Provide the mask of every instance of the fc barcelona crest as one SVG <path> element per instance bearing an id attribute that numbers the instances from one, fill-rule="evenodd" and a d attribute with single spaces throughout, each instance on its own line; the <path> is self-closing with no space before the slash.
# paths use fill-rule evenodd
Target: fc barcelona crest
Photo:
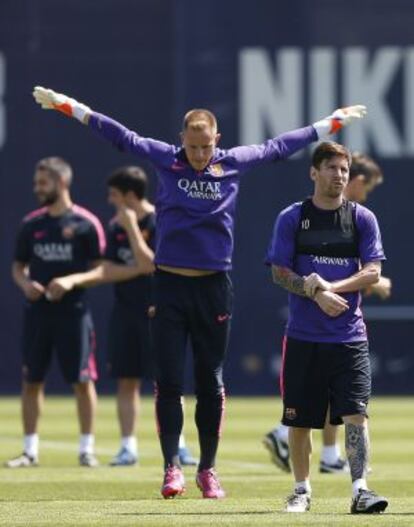
<path id="1" fill-rule="evenodd" d="M 62 229 L 62 237 L 68 240 L 74 238 L 76 230 L 76 224 L 69 224 Z"/>
<path id="2" fill-rule="evenodd" d="M 222 165 L 218 163 L 219 164 L 216 164 L 210 165 L 209 170 L 212 176 L 219 177 L 224 175 L 224 171 Z"/>
<path id="3" fill-rule="evenodd" d="M 295 408 L 286 408 L 285 411 L 285 418 L 289 420 L 292 420 L 296 419 L 297 415 L 296 410 Z"/>

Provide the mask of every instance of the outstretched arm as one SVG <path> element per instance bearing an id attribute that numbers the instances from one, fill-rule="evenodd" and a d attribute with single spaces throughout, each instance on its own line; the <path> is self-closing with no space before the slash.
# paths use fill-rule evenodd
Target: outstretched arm
<path id="1" fill-rule="evenodd" d="M 362 105 L 357 105 L 336 110 L 329 116 L 309 126 L 291 131 L 280 135 L 261 144 L 255 145 L 235 147 L 229 150 L 229 155 L 233 157 L 239 169 L 246 170 L 260 164 L 267 162 L 286 159 L 315 141 L 322 139 L 331 134 L 337 133 L 342 127 L 347 125 L 356 120 L 363 118 L 366 114 L 366 107 Z"/>
<path id="2" fill-rule="evenodd" d="M 37 103 L 45 110 L 55 110 L 75 119 L 93 129 L 96 133 L 110 142 L 117 148 L 122 151 L 127 151 L 146 159 L 157 165 L 165 166 L 169 166 L 174 162 L 175 147 L 164 142 L 149 138 L 142 137 L 135 132 L 130 130 L 118 122 L 102 114 L 94 112 L 91 108 L 80 102 L 63 94 L 58 93 L 50 89 L 37 86 L 33 90 L 33 95 Z"/>

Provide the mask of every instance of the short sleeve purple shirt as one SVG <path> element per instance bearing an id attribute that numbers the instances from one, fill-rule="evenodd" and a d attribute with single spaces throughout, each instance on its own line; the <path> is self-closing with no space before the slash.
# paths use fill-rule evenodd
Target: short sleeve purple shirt
<path id="1" fill-rule="evenodd" d="M 314 272 L 329 281 L 334 281 L 348 278 L 357 272 L 362 265 L 372 262 L 385 260 L 379 227 L 375 216 L 369 209 L 355 203 L 355 222 L 358 234 L 359 258 L 352 258 L 320 256 L 308 254 L 296 254 L 296 233 L 299 225 L 302 203 L 298 202 L 281 211 L 276 221 L 266 258 L 266 264 L 289 268 L 300 276 L 306 276 Z M 325 314 L 314 301 L 308 298 L 289 293 L 289 309 L 286 334 L 293 338 L 314 342 L 352 342 L 366 340 L 367 336 L 361 308 L 361 296 L 359 292 L 341 294 L 347 300 L 350 307 L 344 314 L 334 318 Z"/>

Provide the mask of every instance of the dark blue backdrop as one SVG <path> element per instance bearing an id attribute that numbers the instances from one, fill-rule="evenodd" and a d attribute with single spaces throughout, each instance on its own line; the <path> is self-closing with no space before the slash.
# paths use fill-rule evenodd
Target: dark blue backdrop
<path id="1" fill-rule="evenodd" d="M 42 112 L 31 102 L 32 85 L 41 84 L 71 95 L 147 135 L 175 143 L 184 111 L 197 105 L 211 108 L 218 116 L 225 146 L 246 141 L 262 141 L 265 136 L 308 123 L 342 104 L 362 102 L 370 107 L 370 119 L 341 138 L 349 146 L 369 151 L 383 165 L 386 181 L 371 199 L 370 207 L 379 215 L 388 259 L 384 272 L 394 280 L 393 298 L 386 305 L 371 299 L 367 302 L 375 370 L 374 390 L 383 393 L 413 393 L 414 362 L 411 346 L 414 314 L 411 264 L 414 254 L 409 233 L 412 214 L 414 137 L 414 38 L 411 25 L 414 14 L 414 4 L 408 0 L 370 0 L 339 3 L 326 0 L 293 0 L 283 6 L 271 0 L 258 0 L 244 9 L 237 0 L 198 2 L 190 0 L 69 0 L 63 3 L 52 0 L 3 0 L 0 4 L 0 139 L 1 261 L 0 392 L 18 391 L 20 372 L 19 341 L 22 297 L 9 278 L 16 229 L 23 214 L 36 207 L 30 190 L 34 163 L 43 156 L 60 155 L 71 161 L 75 171 L 74 199 L 92 210 L 106 222 L 112 214 L 105 201 L 105 178 L 116 165 L 137 162 L 131 157 L 120 154 L 77 124 L 53 113 Z M 280 209 L 310 192 L 307 153 L 295 160 L 257 170 L 246 176 L 241 188 L 236 235 L 234 278 L 236 297 L 233 331 L 227 369 L 228 390 L 232 393 L 275 393 L 279 351 L 283 328 L 284 293 L 273 286 L 262 262 L 275 217 Z M 108 287 L 91 293 L 97 327 L 100 363 L 104 373 L 105 324 L 112 293 Z M 62 390 L 62 380 L 55 371 L 48 382 L 51 389 Z M 110 387 L 103 374 L 101 382 L 102 390 Z"/>

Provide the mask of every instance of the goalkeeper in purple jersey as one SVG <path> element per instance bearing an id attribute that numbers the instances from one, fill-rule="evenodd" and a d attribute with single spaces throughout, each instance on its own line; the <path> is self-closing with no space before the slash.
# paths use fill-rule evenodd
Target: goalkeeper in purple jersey
<path id="1" fill-rule="evenodd" d="M 185 115 L 181 135 L 181 146 L 174 146 L 161 141 L 143 137 L 111 119 L 66 96 L 37 86 L 34 91 L 35 100 L 45 109 L 55 109 L 87 125 L 122 151 L 126 151 L 151 162 L 157 170 L 159 181 L 156 203 L 157 221 L 157 237 L 155 249 L 155 295 L 156 313 L 153 320 L 154 350 L 156 361 L 156 412 L 165 472 L 161 492 L 166 499 L 185 492 L 185 484 L 177 454 L 179 438 L 183 423 L 181 400 L 183 389 L 184 364 L 187 341 L 191 341 L 194 359 L 195 388 L 197 401 L 195 417 L 199 435 L 200 459 L 196 480 L 204 498 L 221 498 L 225 495 L 214 469 L 225 403 L 222 373 L 231 325 L 233 293 L 229 275 L 232 265 L 234 218 L 236 202 L 241 175 L 249 169 L 267 163 L 285 159 L 304 147 L 326 135 L 337 131 L 344 125 L 366 114 L 365 106 L 355 106 L 338 110 L 328 117 L 310 126 L 286 133 L 258 145 L 241 146 L 225 150 L 217 147 L 220 137 L 215 116 L 208 110 L 192 110 Z"/>

